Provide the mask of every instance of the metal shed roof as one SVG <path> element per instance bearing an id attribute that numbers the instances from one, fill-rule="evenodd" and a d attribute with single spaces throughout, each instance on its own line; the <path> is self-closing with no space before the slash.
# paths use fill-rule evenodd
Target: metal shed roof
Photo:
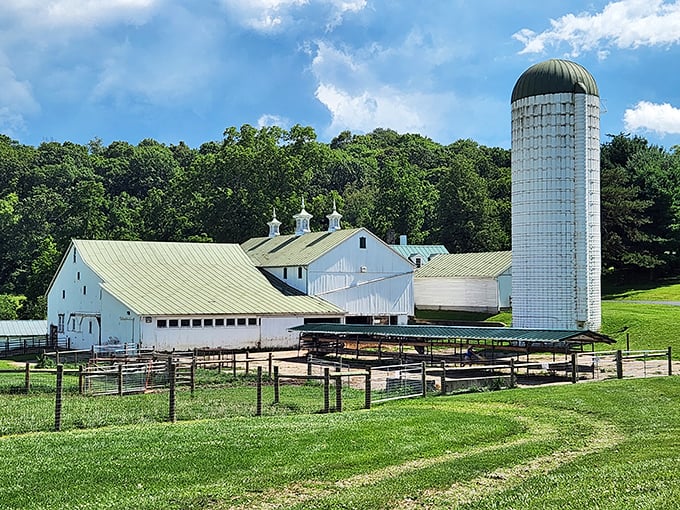
<path id="1" fill-rule="evenodd" d="M 444 254 L 435 257 L 431 262 L 416 270 L 414 278 L 460 278 L 467 277 L 490 278 L 496 277 L 508 270 L 512 264 L 512 251 L 498 251 L 495 252 Z"/>
<path id="2" fill-rule="evenodd" d="M 4 320 L 0 322 L 0 337 L 12 337 L 35 336 L 39 336 L 46 335 L 48 331 L 47 320 Z"/>
<path id="3" fill-rule="evenodd" d="M 425 257 L 426 260 L 433 259 L 437 256 L 449 253 L 444 245 L 417 245 L 408 244 L 404 245 L 390 245 L 391 248 L 405 258 L 409 258 L 413 255 L 419 255 Z"/>
<path id="4" fill-rule="evenodd" d="M 311 333 L 341 335 L 359 335 L 401 338 L 454 339 L 477 340 L 493 340 L 511 342 L 533 342 L 552 343 L 562 342 L 591 343 L 615 343 L 614 339 L 596 332 L 576 330 L 558 330 L 492 327 L 447 326 L 423 325 L 364 325 L 323 323 L 325 324 L 308 324 L 290 328 L 291 331 L 298 331 L 304 333 Z"/>

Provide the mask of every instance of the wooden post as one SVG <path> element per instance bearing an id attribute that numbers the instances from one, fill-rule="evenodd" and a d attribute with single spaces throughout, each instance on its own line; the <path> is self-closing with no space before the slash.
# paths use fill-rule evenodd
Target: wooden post
<path id="1" fill-rule="evenodd" d="M 123 367 L 122 363 L 118 365 L 118 375 L 117 379 L 118 387 L 118 395 L 121 396 L 123 395 Z"/>
<path id="2" fill-rule="evenodd" d="M 78 384 L 79 390 L 79 394 L 82 395 L 84 394 L 84 369 L 83 364 L 79 365 L 79 380 Z"/>
<path id="3" fill-rule="evenodd" d="M 330 370 L 327 366 L 324 369 L 324 408 L 323 413 L 329 413 L 330 407 L 330 398 L 329 394 L 330 378 Z"/>
<path id="4" fill-rule="evenodd" d="M 237 373 L 236 364 L 236 353 L 234 352 L 232 352 L 232 373 L 233 377 L 236 377 L 236 371 Z"/>
<path id="5" fill-rule="evenodd" d="M 248 375 L 249 373 L 250 365 L 250 361 L 246 356 L 245 367 L 245 374 Z M 247 357 L 247 352 L 246 355 Z"/>
<path id="6" fill-rule="evenodd" d="M 421 362 L 421 376 L 422 392 L 422 396 L 425 397 L 427 396 L 426 377 L 426 362 Z"/>
<path id="7" fill-rule="evenodd" d="M 169 394 L 169 419 L 172 423 L 176 423 L 176 366 L 170 359 L 169 368 L 170 387 Z"/>
<path id="8" fill-rule="evenodd" d="M 272 378 L 272 372 L 273 358 L 273 354 L 270 352 L 269 351 L 268 358 L 268 380 L 271 380 Z"/>
<path id="9" fill-rule="evenodd" d="M 578 371 L 577 358 L 577 354 L 572 352 L 571 357 L 571 366 L 572 364 L 571 381 L 572 383 L 576 383 L 578 379 Z"/>
<path id="10" fill-rule="evenodd" d="M 57 347 L 55 351 L 56 355 L 55 357 L 56 361 L 56 364 L 59 365 L 60 363 L 60 355 Z"/>
<path id="11" fill-rule="evenodd" d="M 335 377 L 336 401 L 336 412 L 342 412 L 342 380 L 340 376 Z M 336 366 L 336 373 L 340 373 L 341 369 L 339 366 Z"/>
<path id="12" fill-rule="evenodd" d="M 441 395 L 446 395 L 446 365 L 444 361 L 442 361 L 440 365 L 441 365 L 441 377 L 440 381 L 441 391 Z"/>
<path id="13" fill-rule="evenodd" d="M 622 351 L 617 349 L 616 354 L 616 370 L 618 380 L 623 378 L 623 370 L 622 355 Z"/>
<path id="14" fill-rule="evenodd" d="M 312 375 L 312 355 L 310 354 L 308 354 L 307 359 L 307 375 L 310 376 Z"/>
<path id="15" fill-rule="evenodd" d="M 195 355 L 192 361 L 190 376 L 190 389 L 191 397 L 195 396 L 194 395 L 195 389 L 195 383 L 196 369 L 197 363 Z"/>
<path id="16" fill-rule="evenodd" d="M 671 376 L 672 374 L 672 350 L 671 346 L 669 346 L 667 351 L 668 365 L 668 375 Z"/>
<path id="17" fill-rule="evenodd" d="M 280 400 L 279 377 L 279 369 L 278 365 L 273 367 L 274 379 L 274 404 L 278 404 Z"/>
<path id="18" fill-rule="evenodd" d="M 510 358 L 510 388 L 514 388 L 516 385 L 516 379 L 514 363 L 514 358 Z"/>
<path id="19" fill-rule="evenodd" d="M 63 388 L 63 364 L 57 365 L 56 380 L 56 388 L 55 411 L 55 431 L 60 431 L 62 422 L 62 410 Z"/>
<path id="20" fill-rule="evenodd" d="M 262 367 L 258 365 L 257 370 L 257 397 L 256 412 L 256 416 L 262 416 Z"/>
<path id="21" fill-rule="evenodd" d="M 29 394 L 30 390 L 30 366 L 29 362 L 25 362 L 25 390 L 26 394 Z"/>
<path id="22" fill-rule="evenodd" d="M 218 353 L 218 374 L 221 374 L 222 370 L 222 353 L 221 349 Z"/>
<path id="23" fill-rule="evenodd" d="M 365 383 L 365 408 L 370 410 L 371 406 L 371 368 L 370 366 L 366 368 Z"/>

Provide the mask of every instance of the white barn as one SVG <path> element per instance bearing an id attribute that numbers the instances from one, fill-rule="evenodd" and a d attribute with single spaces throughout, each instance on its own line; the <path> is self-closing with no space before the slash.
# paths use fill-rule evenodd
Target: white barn
<path id="1" fill-rule="evenodd" d="M 184 349 L 196 347 L 249 348 L 282 348 L 297 346 L 297 335 L 289 332 L 287 328 L 309 321 L 341 322 L 345 314 L 343 309 L 325 300 L 303 294 L 281 284 L 274 285 L 256 268 L 238 245 L 230 244 L 73 240 L 66 253 L 48 289 L 48 322 L 57 326 L 60 340 L 70 339 L 71 348 L 88 348 L 93 345 L 132 343 L 159 349 Z"/>
<path id="2" fill-rule="evenodd" d="M 512 276 L 512 253 L 508 251 L 494 252 L 451 254 L 441 254 L 415 272 L 414 284 L 415 302 L 417 308 L 425 310 L 448 310 L 496 313 L 511 306 Z"/>
<path id="3" fill-rule="evenodd" d="M 309 215 L 304 209 L 304 203 L 301 213 L 296 216 L 296 233 L 292 235 L 278 235 L 278 222 L 275 217 L 269 224 L 270 236 L 250 239 L 241 245 L 254 264 L 281 281 L 308 295 L 317 297 L 334 304 L 346 312 L 345 323 L 364 323 L 385 322 L 393 324 L 405 324 L 414 313 L 413 264 L 392 250 L 389 245 L 364 228 L 341 229 L 339 223 L 340 216 L 335 209 L 329 217 L 329 230 L 322 232 L 309 232 Z"/>

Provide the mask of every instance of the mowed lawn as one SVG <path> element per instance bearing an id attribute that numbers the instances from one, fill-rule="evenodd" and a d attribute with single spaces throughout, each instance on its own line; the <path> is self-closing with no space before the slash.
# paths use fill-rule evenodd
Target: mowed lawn
<path id="1" fill-rule="evenodd" d="M 176 423 L 151 423 L 55 433 L 43 432 L 0 437 L 0 509 L 105 509 L 276 508 L 311 509 L 363 508 L 568 509 L 655 509 L 680 508 L 680 378 L 666 377 L 511 390 L 393 402 L 365 410 L 340 413 L 196 420 Z"/>

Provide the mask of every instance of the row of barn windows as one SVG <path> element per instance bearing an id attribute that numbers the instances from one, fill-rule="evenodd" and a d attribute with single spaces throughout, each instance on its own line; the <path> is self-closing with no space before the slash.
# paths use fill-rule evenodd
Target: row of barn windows
<path id="1" fill-rule="evenodd" d="M 259 322 L 257 318 L 247 318 L 241 317 L 239 318 L 208 318 L 202 319 L 198 318 L 190 319 L 157 319 L 156 324 L 157 328 L 161 328 L 214 327 L 253 326 L 257 326 Z"/>

